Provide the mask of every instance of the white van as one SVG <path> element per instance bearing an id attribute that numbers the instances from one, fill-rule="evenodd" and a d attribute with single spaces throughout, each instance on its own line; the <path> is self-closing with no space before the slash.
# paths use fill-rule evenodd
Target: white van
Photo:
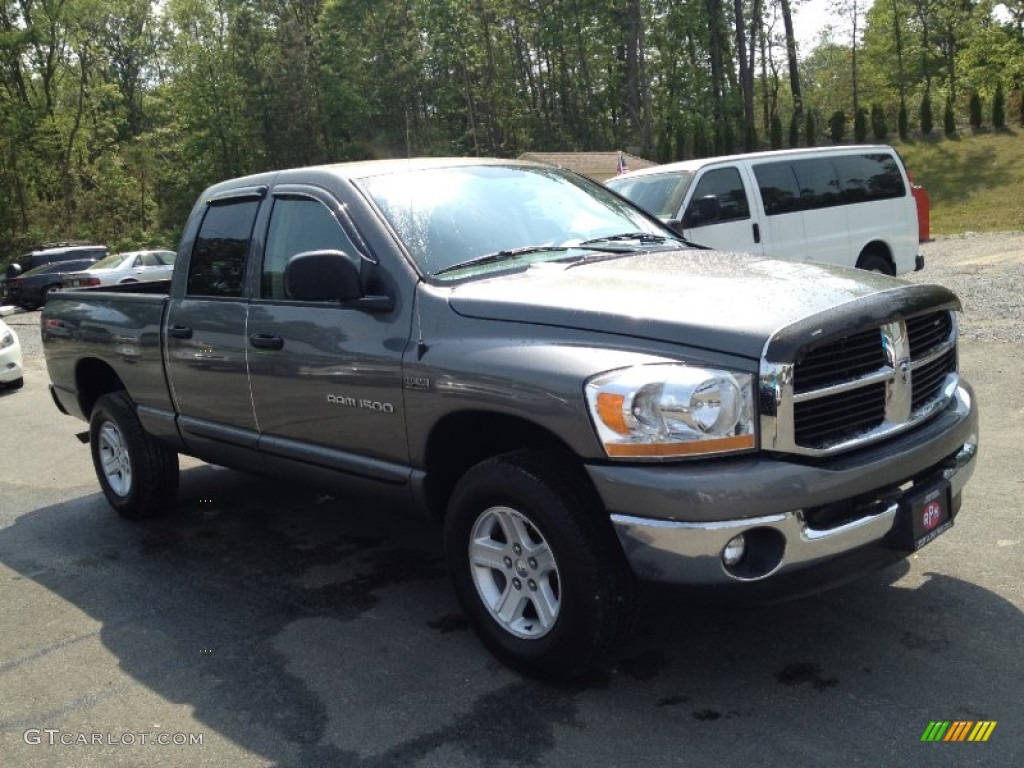
<path id="1" fill-rule="evenodd" d="M 923 258 L 917 254 L 918 228 L 916 204 L 903 162 L 893 148 L 882 144 L 774 151 L 683 161 L 622 174 L 605 182 L 609 187 L 666 222 L 692 242 L 720 250 L 748 252 L 774 258 L 824 261 L 897 275 L 923 268 Z"/>

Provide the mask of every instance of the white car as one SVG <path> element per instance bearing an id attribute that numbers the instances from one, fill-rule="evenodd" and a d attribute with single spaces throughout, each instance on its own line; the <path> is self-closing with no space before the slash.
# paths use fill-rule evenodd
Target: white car
<path id="1" fill-rule="evenodd" d="M 65 274 L 62 286 L 65 289 L 170 279 L 176 254 L 170 250 L 142 250 L 109 255 L 83 271 Z"/>
<path id="2" fill-rule="evenodd" d="M 21 346 L 17 335 L 4 321 L 0 320 L 0 386 L 9 389 L 17 389 L 23 387 L 23 358 Z"/>

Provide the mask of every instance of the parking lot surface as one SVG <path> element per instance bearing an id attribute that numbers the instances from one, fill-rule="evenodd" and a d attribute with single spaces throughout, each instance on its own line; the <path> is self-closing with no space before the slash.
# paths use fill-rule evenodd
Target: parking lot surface
<path id="1" fill-rule="evenodd" d="M 177 515 L 156 522 L 128 523 L 110 511 L 98 489 L 86 447 L 74 437 L 86 425 L 58 413 L 50 399 L 38 336 L 38 312 L 7 317 L 27 349 L 25 389 L 0 395 L 0 766 L 623 766 L 1008 766 L 1024 764 L 1024 534 L 1024 465 L 1019 444 L 1024 425 L 1024 345 L 1016 327 L 1024 314 L 1019 296 L 1024 237 L 997 245 L 950 238 L 925 247 L 930 267 L 910 279 L 947 282 L 966 298 L 961 368 L 981 403 L 982 436 L 979 463 L 955 527 L 906 562 L 822 595 L 770 606 L 695 604 L 673 593 L 647 593 L 637 631 L 600 675 L 563 687 L 525 679 L 495 663 L 464 624 L 446 581 L 436 526 L 362 500 L 338 498 L 184 459 Z M 932 721 L 996 722 L 986 742 L 921 742 Z"/>

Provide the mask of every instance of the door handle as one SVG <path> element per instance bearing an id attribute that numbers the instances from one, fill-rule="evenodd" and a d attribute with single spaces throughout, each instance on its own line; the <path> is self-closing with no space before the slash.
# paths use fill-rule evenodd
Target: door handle
<path id="1" fill-rule="evenodd" d="M 262 334 L 254 334 L 249 337 L 250 343 L 253 347 L 261 349 L 278 350 L 282 349 L 284 345 L 284 339 L 280 336 L 273 334 L 264 333 Z"/>
<path id="2" fill-rule="evenodd" d="M 760 243 L 761 239 L 759 225 L 758 223 L 753 223 L 752 228 L 753 226 L 753 237 L 754 243 Z"/>
<path id="3" fill-rule="evenodd" d="M 193 335 L 193 329 L 190 327 L 182 325 L 173 325 L 168 328 L 168 334 L 172 337 L 182 339 L 191 339 Z"/>

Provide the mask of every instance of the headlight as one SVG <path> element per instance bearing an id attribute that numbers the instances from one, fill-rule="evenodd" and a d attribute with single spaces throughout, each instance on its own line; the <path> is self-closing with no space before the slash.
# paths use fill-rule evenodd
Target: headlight
<path id="1" fill-rule="evenodd" d="M 5 348 L 14 344 L 14 337 L 12 332 L 5 332 L 0 340 L 0 348 Z"/>
<path id="2" fill-rule="evenodd" d="M 753 375 L 679 364 L 656 364 L 636 366 L 599 375 L 587 381 L 585 388 L 588 407 L 607 455 L 614 458 L 645 458 L 684 457 L 751 450 L 756 447 L 753 408 Z"/>

